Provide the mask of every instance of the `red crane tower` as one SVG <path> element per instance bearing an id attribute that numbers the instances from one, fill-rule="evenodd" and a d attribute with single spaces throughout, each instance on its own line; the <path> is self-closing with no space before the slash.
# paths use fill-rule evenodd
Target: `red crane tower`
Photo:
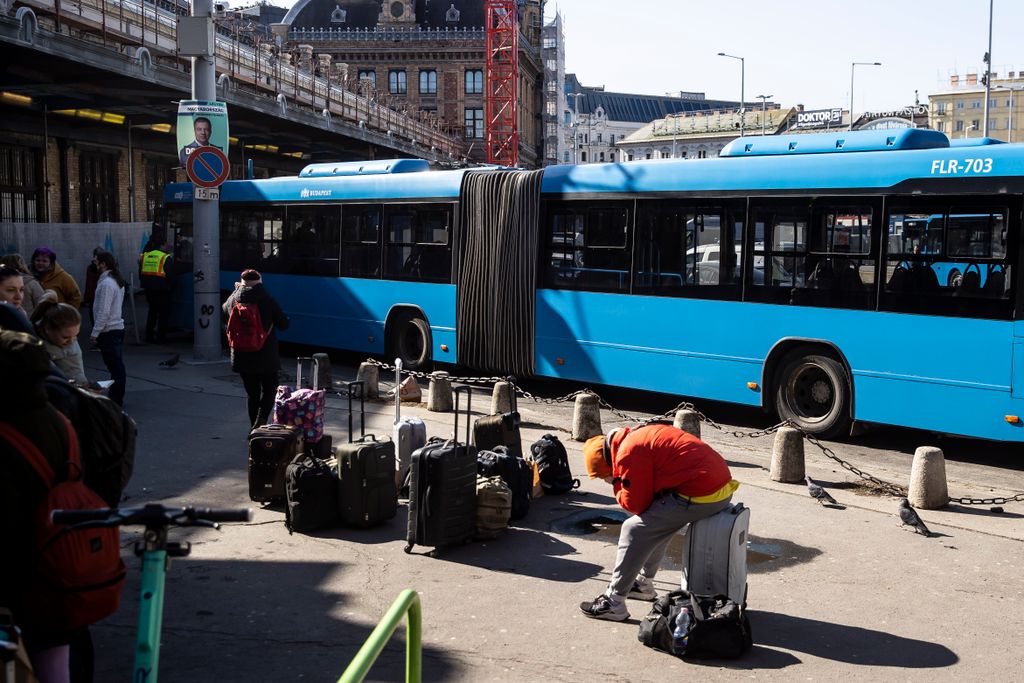
<path id="1" fill-rule="evenodd" d="M 518 128 L 518 33 L 517 0 L 485 0 L 486 30 L 486 106 L 485 110 L 486 126 L 487 161 L 494 164 L 516 166 L 518 162 L 519 133 Z"/>

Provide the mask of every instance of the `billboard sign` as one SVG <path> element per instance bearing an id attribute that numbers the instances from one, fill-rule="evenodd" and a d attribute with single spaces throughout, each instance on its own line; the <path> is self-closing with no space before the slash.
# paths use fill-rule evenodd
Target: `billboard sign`
<path id="1" fill-rule="evenodd" d="M 793 128 L 804 129 L 841 127 L 843 119 L 843 112 L 842 108 L 832 108 L 830 109 L 803 111 L 797 113 L 796 122 Z"/>
<path id="2" fill-rule="evenodd" d="M 228 151 L 229 137 L 228 119 L 226 103 L 212 101 L 184 100 L 179 103 L 176 131 L 179 165 L 186 167 L 190 155 L 199 147 L 215 147 L 226 155 Z"/>

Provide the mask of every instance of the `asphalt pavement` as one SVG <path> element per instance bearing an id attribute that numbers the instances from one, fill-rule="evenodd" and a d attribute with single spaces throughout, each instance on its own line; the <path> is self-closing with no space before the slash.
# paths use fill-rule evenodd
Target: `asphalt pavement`
<path id="1" fill-rule="evenodd" d="M 784 679 L 1016 680 L 1024 660 L 1013 635 L 1024 631 L 1024 584 L 1019 567 L 1024 535 L 1024 503 L 1006 504 L 1001 514 L 982 507 L 953 506 L 920 514 L 936 534 L 928 539 L 900 527 L 894 498 L 884 495 L 812 447 L 807 448 L 807 471 L 842 503 L 843 508 L 822 508 L 799 486 L 769 480 L 771 437 L 742 436 L 766 424 L 761 416 L 717 430 L 704 425 L 702 437 L 726 456 L 741 487 L 734 498 L 751 508 L 749 604 L 755 647 L 743 660 L 691 664 L 641 646 L 636 627 L 650 604 L 630 600 L 631 620 L 619 624 L 583 618 L 577 605 L 606 589 L 622 514 L 605 483 L 585 479 L 579 445 L 569 439 L 572 403 L 551 405 L 520 399 L 524 444 L 552 432 L 568 444 L 573 472 L 584 479 L 578 492 L 533 500 L 529 515 L 496 540 L 446 549 L 431 558 L 423 547 L 405 554 L 406 507 L 381 528 L 288 535 L 280 508 L 264 508 L 248 500 L 246 472 L 246 414 L 243 387 L 226 363 L 190 364 L 191 345 L 128 345 L 124 348 L 129 377 L 126 407 L 140 425 L 136 466 L 125 504 L 156 503 L 255 508 L 252 523 L 227 525 L 220 531 L 193 529 L 172 531 L 171 539 L 192 541 L 192 556 L 172 562 L 168 575 L 160 672 L 162 681 L 335 681 L 402 588 L 418 590 L 423 606 L 424 679 L 432 681 L 663 681 L 682 677 Z M 947 461 L 951 495 L 977 496 L 1024 491 L 1019 449 L 955 440 L 956 457 Z M 130 577 L 120 612 L 94 628 L 98 681 L 130 680 L 136 611 L 139 562 L 129 556 Z M 828 444 L 843 458 L 885 480 L 907 484 L 913 441 L 931 436 L 886 432 Z M 404 669 L 404 628 L 399 628 L 368 680 L 401 681 Z M 394 405 L 383 400 L 367 402 L 368 432 L 390 435 Z M 328 398 L 327 425 L 336 442 L 346 439 L 347 402 L 334 394 Z M 449 435 L 453 418 L 413 404 L 403 411 L 424 418 L 430 435 Z M 679 585 L 679 547 L 674 544 L 655 583 L 660 593 Z M 85 352 L 89 379 L 106 378 L 98 352 Z M 489 409 L 489 390 L 482 388 L 473 403 L 477 415 Z M 124 528 L 121 539 L 127 556 L 140 530 Z M 354 379 L 354 364 L 335 367 L 335 381 Z M 170 369 L 157 364 L 177 352 L 183 360 Z M 990 450 L 999 452 L 994 465 L 985 459 Z M 620 418 L 605 412 L 606 427 Z"/>

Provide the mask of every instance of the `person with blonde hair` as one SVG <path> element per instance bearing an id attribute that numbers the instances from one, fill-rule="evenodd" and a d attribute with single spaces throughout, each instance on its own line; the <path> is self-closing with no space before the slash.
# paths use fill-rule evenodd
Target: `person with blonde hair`
<path id="1" fill-rule="evenodd" d="M 82 351 L 77 339 L 81 326 L 81 316 L 78 310 L 69 305 L 48 301 L 42 303 L 31 318 L 50 358 L 67 379 L 83 389 L 90 385 L 85 375 Z"/>

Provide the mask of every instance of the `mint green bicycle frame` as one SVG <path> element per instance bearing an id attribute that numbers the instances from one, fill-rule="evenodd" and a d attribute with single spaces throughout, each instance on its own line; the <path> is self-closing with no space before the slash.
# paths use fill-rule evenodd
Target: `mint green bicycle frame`
<path id="1" fill-rule="evenodd" d="M 139 608 L 133 672 L 133 683 L 156 683 L 158 676 L 159 653 L 161 636 L 166 570 L 168 563 L 168 554 L 166 549 L 151 549 L 147 547 L 142 556 L 142 573 L 139 597 Z"/>

